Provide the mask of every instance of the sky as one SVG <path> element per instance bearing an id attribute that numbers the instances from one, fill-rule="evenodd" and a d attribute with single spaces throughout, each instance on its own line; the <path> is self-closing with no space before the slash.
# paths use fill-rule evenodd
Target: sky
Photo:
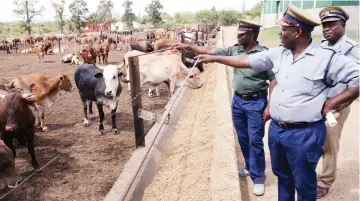
<path id="1" fill-rule="evenodd" d="M 241 11 L 243 7 L 243 2 L 246 1 L 245 6 L 246 11 L 251 8 L 262 0 L 160 0 L 163 6 L 164 7 L 162 11 L 173 15 L 175 12 L 190 11 L 196 12 L 194 11 L 205 9 L 211 9 L 214 5 L 217 10 L 228 9 L 233 9 Z M 13 4 L 13 0 L 1 0 L 0 13 L 0 22 L 9 22 L 18 21 L 22 19 L 19 17 L 12 12 L 15 7 Z M 34 17 L 34 22 L 53 21 L 55 13 L 54 9 L 51 5 L 51 1 L 60 2 L 60 0 L 37 0 L 38 2 L 37 6 L 40 8 L 40 6 L 44 6 L 45 10 L 42 17 L 38 16 Z M 145 14 L 144 8 L 152 1 L 150 0 L 133 0 L 133 5 L 132 7 L 133 11 L 137 16 Z M 123 0 L 112 0 L 114 3 L 114 11 L 118 14 L 123 14 L 124 10 L 122 6 Z M 96 11 L 99 0 L 84 0 L 87 2 L 89 13 Z M 70 16 L 68 8 L 69 4 L 74 0 L 66 0 L 66 9 L 65 14 L 68 18 Z"/>

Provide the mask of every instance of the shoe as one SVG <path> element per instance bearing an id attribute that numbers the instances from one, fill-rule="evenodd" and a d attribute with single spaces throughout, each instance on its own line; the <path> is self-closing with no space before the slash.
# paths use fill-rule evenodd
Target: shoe
<path id="1" fill-rule="evenodd" d="M 264 194 L 265 188 L 264 184 L 255 184 L 253 187 L 253 193 L 257 196 L 262 196 Z"/>
<path id="2" fill-rule="evenodd" d="M 320 186 L 317 186 L 317 199 L 319 199 L 323 197 L 327 194 L 328 194 L 329 190 L 329 188 L 324 188 Z"/>
<path id="3" fill-rule="evenodd" d="M 250 175 L 249 171 L 245 170 L 247 169 L 242 169 L 240 170 L 239 171 L 239 176 L 244 177 L 246 177 Z"/>

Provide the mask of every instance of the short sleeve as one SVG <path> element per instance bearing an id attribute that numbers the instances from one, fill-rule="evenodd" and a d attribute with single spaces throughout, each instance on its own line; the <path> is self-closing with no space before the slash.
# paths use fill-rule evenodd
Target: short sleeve
<path id="1" fill-rule="evenodd" d="M 227 47 L 229 48 L 215 48 L 215 54 L 219 56 L 232 56 L 231 53 L 231 47 Z"/>
<path id="2" fill-rule="evenodd" d="M 249 55 L 250 63 L 251 68 L 256 71 L 260 72 L 264 71 L 268 71 L 272 69 L 274 65 L 274 60 L 275 62 L 276 57 L 280 57 L 274 52 L 278 52 L 280 55 L 279 48 L 272 48 L 268 50 L 260 52 L 255 54 Z"/>
<path id="3" fill-rule="evenodd" d="M 334 84 L 340 83 L 345 84 L 350 88 L 355 87 L 359 87 L 359 71 L 360 67 L 359 64 L 359 60 L 354 60 L 340 53 L 336 53 L 332 58 L 330 62 L 330 65 L 327 74 L 326 78 L 332 80 Z"/>
<path id="4" fill-rule="evenodd" d="M 275 79 L 275 75 L 273 71 L 272 70 L 268 70 L 267 72 L 266 70 L 267 78 L 267 79 L 271 81 L 271 80 Z"/>
<path id="5" fill-rule="evenodd" d="M 359 61 L 360 59 L 360 53 L 359 49 L 360 51 L 360 47 L 359 45 L 355 45 L 357 46 L 354 46 L 349 54 L 348 53 L 349 58 Z"/>

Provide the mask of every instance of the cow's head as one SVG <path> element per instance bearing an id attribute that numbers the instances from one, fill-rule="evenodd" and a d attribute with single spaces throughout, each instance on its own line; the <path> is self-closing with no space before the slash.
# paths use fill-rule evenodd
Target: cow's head
<path id="1" fill-rule="evenodd" d="M 5 112 L 7 116 L 6 125 L 5 124 L 5 129 L 7 132 L 11 132 L 15 131 L 20 128 L 33 125 L 35 123 L 35 119 L 29 107 L 29 105 L 33 105 L 35 101 L 34 95 L 30 94 L 25 94 L 14 92 L 12 92 L 7 94 L 0 94 L 0 97 L 4 99 L 5 108 Z"/>
<path id="2" fill-rule="evenodd" d="M 192 71 L 187 81 L 188 86 L 194 89 L 197 89 L 202 87 L 203 85 L 203 83 L 201 79 L 201 75 L 200 70 L 196 67 L 195 66 L 193 70 L 192 68 Z"/>
<path id="3" fill-rule="evenodd" d="M 71 83 L 69 78 L 68 77 L 68 76 L 60 74 L 59 77 L 59 81 L 60 81 L 59 85 L 59 89 L 62 90 L 67 91 L 71 91 L 73 88 L 72 83 Z"/>
<path id="4" fill-rule="evenodd" d="M 120 74 L 118 69 L 117 66 L 113 65 L 106 65 L 103 70 L 98 71 L 94 76 L 97 78 L 103 78 L 105 84 L 105 88 L 104 95 L 111 98 L 115 97 L 117 93 L 119 85 L 119 74 Z"/>
<path id="5" fill-rule="evenodd" d="M 0 179 L 4 180 L 9 188 L 13 188 L 17 187 L 22 178 L 16 174 L 14 160 L 13 153 L 10 148 L 9 149 L 1 139 L 0 142 Z"/>

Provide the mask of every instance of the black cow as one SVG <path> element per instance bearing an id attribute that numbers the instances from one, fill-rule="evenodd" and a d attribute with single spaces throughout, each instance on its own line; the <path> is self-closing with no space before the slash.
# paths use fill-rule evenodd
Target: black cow
<path id="1" fill-rule="evenodd" d="M 76 85 L 79 90 L 80 97 L 82 102 L 85 116 L 84 121 L 85 126 L 89 126 L 89 122 L 87 114 L 87 106 L 86 101 L 89 100 L 89 113 L 92 117 L 92 101 L 95 101 L 98 109 L 100 120 L 99 130 L 102 135 L 104 134 L 104 118 L 103 105 L 109 106 L 111 110 L 112 126 L 113 132 L 117 133 L 116 118 L 117 101 L 122 91 L 122 87 L 120 83 L 124 74 L 123 72 L 118 69 L 115 65 L 108 65 L 101 69 L 92 64 L 82 64 L 76 69 L 75 74 L 75 81 Z M 122 80 L 127 84 L 127 81 Z"/>
<path id="2" fill-rule="evenodd" d="M 129 47 L 130 51 L 133 50 L 135 50 L 143 52 L 150 52 L 154 51 L 154 47 L 151 45 L 151 41 L 142 41 L 138 42 L 130 42 Z"/>

